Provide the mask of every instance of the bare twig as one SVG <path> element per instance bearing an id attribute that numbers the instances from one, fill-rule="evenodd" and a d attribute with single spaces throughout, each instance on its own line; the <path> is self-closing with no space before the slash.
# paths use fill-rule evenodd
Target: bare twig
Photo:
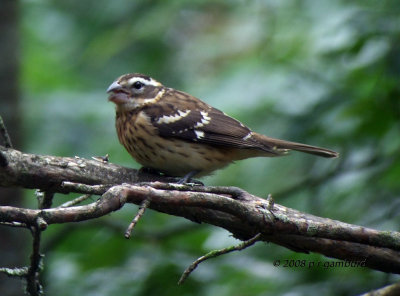
<path id="1" fill-rule="evenodd" d="M 252 238 L 239 244 L 235 246 L 231 246 L 223 249 L 218 250 L 214 250 L 210 252 L 205 255 L 200 257 L 189 266 L 183 273 L 178 282 L 178 285 L 181 285 L 188 277 L 198 266 L 200 263 L 211 258 L 213 258 L 235 251 L 239 251 L 244 249 L 252 245 L 260 239 L 261 233 L 259 233 Z"/>
<path id="2" fill-rule="evenodd" d="M 65 208 L 73 206 L 78 204 L 88 199 L 93 195 L 91 194 L 87 194 L 80 196 L 70 201 L 64 203 L 59 206 L 59 208 Z"/>
<path id="3" fill-rule="evenodd" d="M 27 272 L 26 277 L 27 285 L 26 289 L 27 293 L 31 296 L 36 296 L 43 295 L 43 290 L 40 281 L 41 262 L 42 256 L 40 253 L 41 232 L 46 229 L 48 225 L 44 218 L 40 216 L 38 216 L 35 221 L 36 223 L 31 226 L 31 231 L 33 239 L 32 253 L 30 259 L 30 265 Z M 35 191 L 36 195 L 38 199 L 39 209 L 43 210 L 51 207 L 53 198 L 55 193 L 50 191 L 43 192 Z"/>
<path id="4" fill-rule="evenodd" d="M 197 184 L 191 185 L 185 184 L 169 183 L 159 182 L 143 182 L 136 185 L 143 186 L 149 186 L 157 189 L 172 190 L 185 191 L 198 192 L 211 193 L 222 194 L 231 196 L 231 198 L 239 200 L 245 200 L 252 199 L 249 193 L 240 188 L 231 186 L 232 187 L 220 186 L 200 186 Z"/>
<path id="5" fill-rule="evenodd" d="M 29 226 L 27 224 L 18 222 L 0 222 L 0 225 L 8 226 L 12 227 L 23 228 L 28 228 Z"/>
<path id="6" fill-rule="evenodd" d="M 42 287 L 40 283 L 39 274 L 41 267 L 41 261 L 42 255 L 40 254 L 40 250 L 41 232 L 40 225 L 35 225 L 31 227 L 33 239 L 32 254 L 31 253 L 30 264 L 26 277 L 27 285 L 26 289 L 28 294 L 32 296 L 38 296 L 43 294 Z"/>
<path id="7" fill-rule="evenodd" d="M 4 146 L 7 148 L 13 148 L 12 143 L 9 135 L 4 122 L 1 116 L 0 117 L 0 134 L 2 135 L 4 142 Z"/>
<path id="8" fill-rule="evenodd" d="M 266 202 L 267 200 L 267 208 L 272 214 L 272 212 L 275 202 L 272 196 L 272 194 L 268 194 L 267 198 Z"/>
<path id="9" fill-rule="evenodd" d="M 113 185 L 89 185 L 78 183 L 66 181 L 65 181 L 61 183 L 61 187 L 65 189 L 69 192 L 83 193 L 86 194 L 93 194 L 100 195 L 107 191 Z"/>
<path id="10" fill-rule="evenodd" d="M 140 219 L 144 214 L 145 210 L 149 207 L 150 203 L 151 202 L 147 199 L 146 199 L 140 204 L 138 213 L 136 215 L 128 227 L 125 233 L 125 238 L 128 239 L 130 238 L 132 230 Z"/>
<path id="11" fill-rule="evenodd" d="M 23 267 L 21 268 L 0 268 L 0 272 L 6 274 L 7 276 L 14 277 L 19 277 L 24 278 L 27 276 L 28 272 L 28 267 Z"/>
<path id="12" fill-rule="evenodd" d="M 42 192 L 39 190 L 38 189 L 35 193 L 38 199 L 39 208 L 42 209 L 50 208 L 52 206 L 53 198 L 55 193 L 50 191 Z"/>
<path id="13" fill-rule="evenodd" d="M 53 201 L 53 200 L 55 193 L 51 191 L 46 191 L 44 195 L 44 198 L 41 205 L 41 208 L 51 208 Z"/>

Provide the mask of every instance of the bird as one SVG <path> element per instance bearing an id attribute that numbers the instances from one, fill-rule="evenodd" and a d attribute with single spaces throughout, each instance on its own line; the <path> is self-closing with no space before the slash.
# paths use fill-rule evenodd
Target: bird
<path id="1" fill-rule="evenodd" d="M 208 175 L 215 171 L 224 167 L 235 161 L 255 157 L 274 157 L 287 155 L 289 151 L 293 150 L 328 158 L 334 158 L 340 156 L 337 152 L 324 148 L 269 137 L 253 131 L 242 123 L 190 94 L 165 86 L 149 76 L 138 73 L 129 73 L 119 77 L 107 88 L 108 99 L 116 105 L 116 128 L 119 140 L 133 158 L 147 169 L 175 177 L 180 177 L 179 183 L 186 183 L 192 179 Z"/>

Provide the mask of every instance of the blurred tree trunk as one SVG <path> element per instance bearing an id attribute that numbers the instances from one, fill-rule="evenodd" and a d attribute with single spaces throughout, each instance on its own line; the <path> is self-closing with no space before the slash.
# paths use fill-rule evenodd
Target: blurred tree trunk
<path id="1" fill-rule="evenodd" d="M 15 0 L 1 0 L 0 7 L 0 113 L 8 129 L 13 144 L 16 148 L 21 146 L 21 139 L 20 128 L 21 118 L 19 108 L 18 74 L 19 64 L 19 42 L 18 11 L 19 3 Z M 18 267 L 24 265 L 24 247 L 28 242 L 23 240 L 27 238 L 24 234 L 21 238 L 21 230 L 0 226 L 0 267 Z M 0 290 L 2 296 L 21 295 L 22 292 L 20 280 L 9 278 L 3 274 L 0 274 Z M 20 189 L 14 188 L 0 188 L 0 205 L 17 205 L 22 203 L 22 193 Z"/>

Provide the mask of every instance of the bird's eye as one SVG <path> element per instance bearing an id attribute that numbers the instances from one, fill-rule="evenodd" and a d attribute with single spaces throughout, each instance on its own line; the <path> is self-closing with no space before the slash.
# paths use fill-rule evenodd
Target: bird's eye
<path id="1" fill-rule="evenodd" d="M 133 84 L 133 88 L 137 89 L 138 90 L 140 89 L 145 85 L 141 82 L 137 81 Z"/>

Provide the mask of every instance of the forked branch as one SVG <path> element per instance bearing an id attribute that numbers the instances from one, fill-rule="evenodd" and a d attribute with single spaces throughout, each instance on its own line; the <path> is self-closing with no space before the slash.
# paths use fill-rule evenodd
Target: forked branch
<path id="1" fill-rule="evenodd" d="M 118 210 L 127 203 L 142 205 L 157 211 L 186 218 L 192 221 L 208 223 L 226 229 L 239 239 L 245 241 L 250 239 L 260 233 L 259 240 L 275 243 L 298 252 L 315 252 L 338 259 L 364 261 L 367 267 L 386 272 L 400 273 L 400 233 L 374 230 L 300 212 L 252 195 L 238 188 L 226 187 L 193 186 L 164 183 L 172 180 L 164 177 L 138 173 L 138 171 L 116 166 L 112 164 L 78 158 L 67 158 L 24 154 L 16 150 L 0 147 L 0 186 L 18 186 L 28 188 L 38 188 L 44 191 L 59 192 L 79 192 L 85 194 L 103 195 L 100 199 L 87 205 L 40 209 L 29 209 L 4 206 L 0 207 L 0 222 L 6 225 L 19 225 L 34 226 L 39 217 L 47 224 L 75 222 L 97 218 Z M 160 182 L 142 183 L 156 180 L 164 181 Z"/>

